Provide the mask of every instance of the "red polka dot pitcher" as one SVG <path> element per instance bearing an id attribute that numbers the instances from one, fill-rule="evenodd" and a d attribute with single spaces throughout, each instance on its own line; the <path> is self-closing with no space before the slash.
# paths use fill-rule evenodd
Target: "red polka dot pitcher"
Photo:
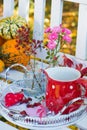
<path id="1" fill-rule="evenodd" d="M 45 70 L 44 71 L 46 75 L 47 79 L 46 92 L 46 105 L 48 109 L 56 114 L 61 111 L 62 108 L 72 100 L 76 98 L 77 98 L 82 97 L 86 98 L 87 96 L 87 80 L 81 77 L 82 76 L 80 72 L 77 70 L 73 68 L 67 67 L 51 67 L 53 68 L 48 68 Z M 73 103 L 68 106 L 63 113 L 63 114 L 67 114 L 78 109 L 83 103 L 83 99 L 82 101 L 81 98 L 80 99 L 80 100 Z"/>

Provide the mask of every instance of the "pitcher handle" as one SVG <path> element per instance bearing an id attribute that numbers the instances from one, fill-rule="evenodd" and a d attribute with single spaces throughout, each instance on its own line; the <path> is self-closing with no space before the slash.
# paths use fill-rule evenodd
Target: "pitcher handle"
<path id="1" fill-rule="evenodd" d="M 59 113 L 54 116 L 59 116 L 63 114 L 63 113 L 69 106 L 78 101 L 81 100 L 85 101 L 86 98 L 82 97 L 79 97 L 75 98 L 71 100 L 66 104 L 65 105 L 60 111 Z M 86 103 L 85 105 L 87 105 Z"/>
<path id="2" fill-rule="evenodd" d="M 5 72 L 5 78 L 7 82 L 7 76 L 10 69 L 14 67 L 19 66 L 23 68 L 26 73 L 28 71 L 26 67 L 24 65 L 17 63 L 15 64 L 14 64 L 7 68 Z"/>

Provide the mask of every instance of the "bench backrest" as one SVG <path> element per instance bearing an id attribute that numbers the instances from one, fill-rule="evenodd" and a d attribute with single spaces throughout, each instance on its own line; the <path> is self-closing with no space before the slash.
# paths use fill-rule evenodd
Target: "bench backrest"
<path id="1" fill-rule="evenodd" d="M 79 58 L 85 60 L 87 59 L 87 0 L 51 0 L 51 9 L 50 13 L 51 11 L 50 17 L 51 15 L 50 19 L 51 18 L 50 22 L 50 26 L 56 26 L 60 24 L 62 20 L 63 4 L 64 1 L 72 2 L 80 4 L 79 5 L 79 12 L 77 32 L 76 47 L 76 53 L 75 53 L 77 58 Z M 34 0 L 34 23 L 33 32 L 33 36 L 35 39 L 39 39 L 39 40 L 43 39 L 44 25 L 45 10 L 46 2 L 49 0 L 45 1 L 47 0 Z M 23 17 L 27 20 L 29 19 L 30 2 L 30 0 L 18 0 L 18 14 Z M 14 0 L 9 0 L 9 3 L 8 0 L 3 0 L 4 7 L 3 10 L 3 17 L 11 16 L 13 14 L 14 10 Z"/>

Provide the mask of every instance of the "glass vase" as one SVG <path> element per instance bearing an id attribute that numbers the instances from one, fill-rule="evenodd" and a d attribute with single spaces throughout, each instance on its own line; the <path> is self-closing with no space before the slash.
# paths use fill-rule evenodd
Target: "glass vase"
<path id="1" fill-rule="evenodd" d="M 29 96 L 40 96 L 38 95 L 42 96 L 40 95 L 45 95 L 46 81 L 46 76 L 45 75 L 41 70 L 39 63 L 35 61 L 33 61 L 33 62 L 29 64 L 29 68 L 30 66 L 29 71 L 27 71 L 24 75 L 24 80 L 25 86 L 27 89 L 26 94 Z M 31 64 L 33 65 L 30 65 Z"/>

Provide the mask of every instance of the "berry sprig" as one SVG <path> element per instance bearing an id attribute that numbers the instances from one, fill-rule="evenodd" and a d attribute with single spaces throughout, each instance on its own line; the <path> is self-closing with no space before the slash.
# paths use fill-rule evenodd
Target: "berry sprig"
<path id="1" fill-rule="evenodd" d="M 41 47 L 42 40 L 38 40 L 32 39 L 31 41 L 30 36 L 30 29 L 27 25 L 26 27 L 22 26 L 21 29 L 20 27 L 18 31 L 17 29 L 16 40 L 17 43 L 15 47 L 19 50 L 20 50 L 20 46 L 22 46 L 24 48 L 24 52 L 25 54 L 30 56 L 30 55 L 34 54 L 35 56 L 36 52 L 36 48 L 37 49 Z"/>
<path id="2" fill-rule="evenodd" d="M 26 116 L 27 114 L 25 110 L 24 110 L 20 112 L 21 115 Z"/>
<path id="3" fill-rule="evenodd" d="M 33 108 L 41 105 L 41 103 L 39 102 L 31 104 L 27 104 L 27 108 Z"/>
<path id="4" fill-rule="evenodd" d="M 30 101 L 32 101 L 32 98 L 29 97 L 27 98 L 24 97 L 21 101 L 20 104 L 27 103 Z"/>

